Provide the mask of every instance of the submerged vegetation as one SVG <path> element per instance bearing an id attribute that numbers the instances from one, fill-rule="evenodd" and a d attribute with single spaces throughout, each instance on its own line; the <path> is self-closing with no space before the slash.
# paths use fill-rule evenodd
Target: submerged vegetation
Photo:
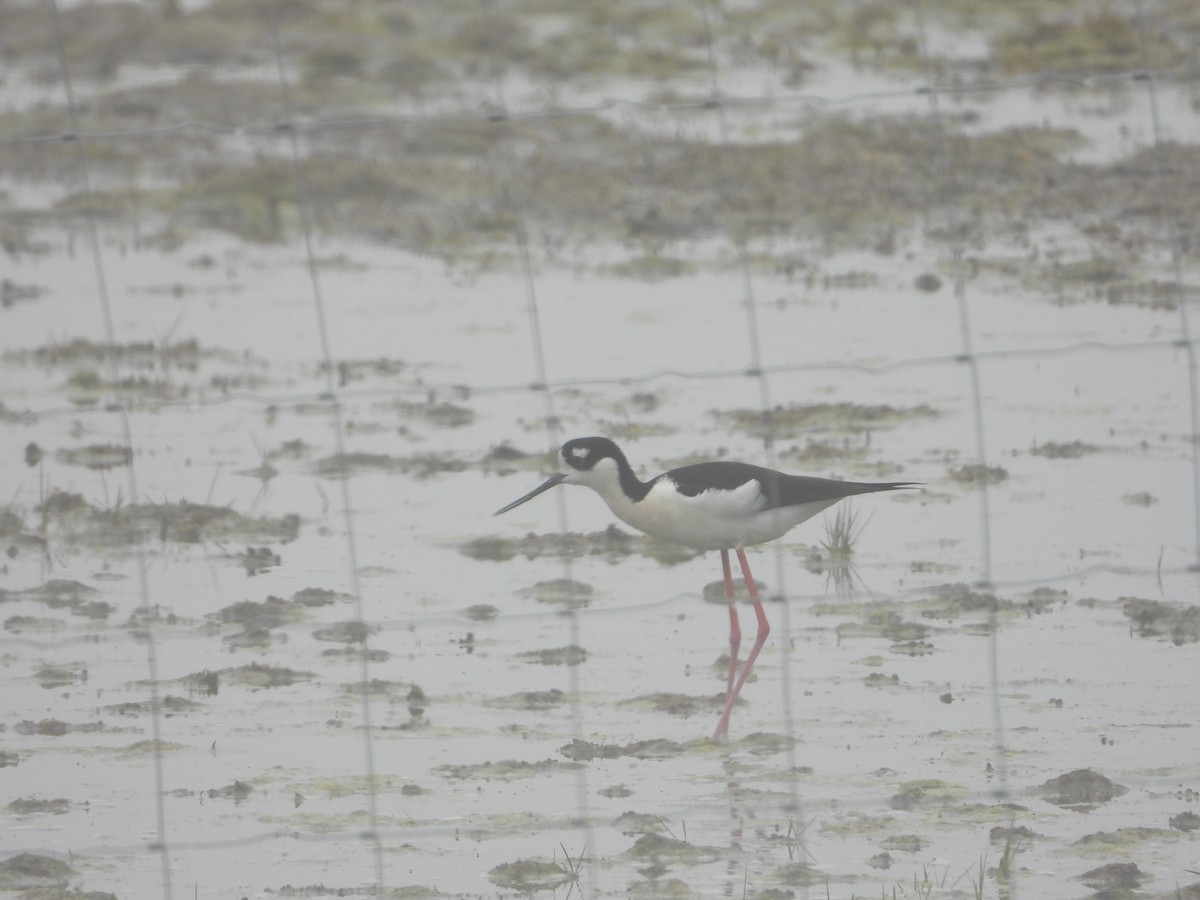
<path id="1" fill-rule="evenodd" d="M 43 523 L 57 537 L 72 543 L 109 547 L 132 547 L 145 538 L 155 537 L 160 541 L 187 544 L 224 541 L 285 543 L 295 540 L 299 533 L 300 519 L 295 513 L 276 517 L 246 515 L 229 507 L 184 501 L 157 503 L 149 502 L 126 504 L 120 502 L 104 507 L 94 505 L 79 494 L 57 491 L 48 495 L 41 508 Z"/>
<path id="2" fill-rule="evenodd" d="M 766 328 L 808 329 L 791 362 L 839 359 L 804 317 L 809 306 L 851 317 L 890 307 L 917 330 L 966 278 L 986 281 L 997 306 L 1018 292 L 1074 341 L 1073 305 L 1104 304 L 1169 341 L 1168 317 L 1200 292 L 1163 274 L 1164 221 L 1200 222 L 1200 147 L 1119 132 L 1150 66 L 1176 111 L 1194 112 L 1200 15 L 1193 0 L 1147 3 L 1145 23 L 1114 1 L 926 4 L 927 36 L 908 7 L 881 0 L 699 4 L 501 0 L 394 5 L 302 0 L 63 4 L 61 45 L 78 94 L 77 125 L 66 111 L 57 42 L 44 7 L 0 2 L 5 69 L 0 248 L 15 272 L 0 285 L 0 328 L 73 300 L 76 280 L 40 278 L 38 265 L 81 262 L 85 219 L 98 222 L 118 290 L 138 296 L 106 342 L 33 332 L 0 359 L 14 377 L 0 408 L 13 484 L 0 513 L 0 610 L 12 705 L 0 768 L 65 774 L 51 797 L 15 790 L 5 810 L 13 833 L 47 846 L 105 822 L 111 841 L 58 859 L 24 852 L 0 863 L 0 888 L 74 897 L 76 883 L 147 892 L 125 864 L 155 869 L 147 799 L 163 801 L 171 842 L 201 842 L 223 827 L 238 841 L 289 841 L 282 854 L 267 848 L 253 890 L 283 895 L 572 893 L 585 859 L 613 894 L 783 897 L 798 887 L 829 894 L 955 896 L 1015 877 L 1029 896 L 1075 865 L 1075 885 L 1126 894 L 1150 879 L 1131 861 L 1096 868 L 1091 856 L 1146 847 L 1146 871 L 1166 872 L 1171 848 L 1200 827 L 1169 751 L 1176 717 L 1158 690 L 1135 708 L 1103 678 L 1105 659 L 1045 659 L 1029 621 L 1083 642 L 1131 633 L 1123 652 L 1181 654 L 1200 641 L 1200 609 L 1161 585 L 1119 600 L 1011 586 L 1027 559 L 996 552 L 999 583 L 973 582 L 969 531 L 939 512 L 987 485 L 995 509 L 1032 529 L 1080 467 L 1144 458 L 1120 451 L 1165 430 L 1174 462 L 1179 428 L 1124 421 L 1116 399 L 1102 398 L 1112 429 L 1075 440 L 1070 417 L 1014 442 L 988 419 L 992 467 L 961 453 L 959 382 L 893 386 L 879 348 L 845 351 L 889 380 L 886 392 L 800 371 L 761 412 L 753 396 L 686 379 L 697 369 L 744 373 L 740 336 L 710 348 L 690 342 L 699 289 L 663 313 L 657 299 L 742 267 L 766 284 L 752 304 Z M 740 713 L 764 729 L 721 744 L 698 736 L 722 710 L 729 660 L 725 609 L 692 601 L 715 559 L 582 518 L 560 535 L 486 523 L 500 496 L 556 465 L 548 432 L 587 428 L 690 457 L 663 466 L 741 454 L 769 436 L 779 469 L 932 484 L 869 529 L 848 503 L 781 545 L 789 593 L 760 584 L 774 629 Z M 536 286 L 555 297 L 545 320 L 551 379 L 580 377 L 542 414 L 514 300 L 455 293 L 483 271 L 515 274 L 526 239 Z M 603 348 L 588 277 L 649 298 L 623 319 L 600 388 L 565 354 Z M 323 849 L 385 842 L 389 877 L 415 880 L 439 865 L 455 885 L 368 885 L 358 865 L 313 868 Z M 1121 477 L 1107 482 L 1132 535 L 1179 504 L 1160 482 Z M 317 361 L 293 320 L 315 275 L 326 278 L 334 348 L 353 355 Z M 1158 821 L 1086 835 L 1077 820 L 1105 803 L 1116 817 L 1127 789 Z M 1079 556 L 1103 552 L 1106 578 L 1137 578 L 1126 557 L 1081 530 Z M 198 340 L 143 332 L 174 320 L 186 332 L 211 306 L 230 315 Z M 1129 771 L 1109 749 L 1136 736 L 1158 768 Z M 985 729 L 992 702 L 1014 712 L 1006 748 Z M 973 665 L 1002 637 L 1003 684 Z M 309 273 L 297 247 L 305 212 L 317 247 Z M 985 305 L 982 348 L 1010 340 Z M 140 769 L 169 753 L 161 797 Z M 269 39 L 276 28 L 290 92 L 286 103 Z M 1061 534 L 1047 536 L 1045 558 L 1070 566 Z M 972 832 L 994 863 L 957 856 Z M 1196 238 L 1184 227 L 1179 248 L 1191 279 Z M 570 844 L 583 824 L 602 834 L 601 847 Z M 927 79 L 941 87 L 940 121 L 928 112 Z M 211 892 L 226 887 L 214 868 L 196 880 Z M 136 410 L 131 436 L 109 413 Z M 511 368 L 474 369 L 513 350 Z M 703 593 L 725 608 L 723 581 Z M 1013 760 L 1003 791 L 994 766 Z M 674 343 L 698 353 L 677 366 Z"/>
<path id="3" fill-rule="evenodd" d="M 88 213 L 135 234 L 137 243 L 176 243 L 211 228 L 252 241 L 277 242 L 297 233 L 301 190 L 322 234 L 354 236 L 419 253 L 504 264 L 516 225 L 515 197 L 532 228 L 536 247 L 552 261 L 570 244 L 600 240 L 625 247 L 624 258 L 598 263 L 604 271 L 639 278 L 674 278 L 697 271 L 692 247 L 709 238 L 760 241 L 795 240 L 819 253 L 831 246 L 895 253 L 897 231 L 943 216 L 955 217 L 954 238 L 970 242 L 988 231 L 1020 236 L 1032 221 L 1062 222 L 1084 235 L 1096 259 L 1122 259 L 1122 296 L 1143 295 L 1137 257 L 1141 234 L 1161 227 L 1160 211 L 1146 204 L 1161 170 L 1170 169 L 1175 189 L 1161 197 L 1180 222 L 1200 216 L 1200 150 L 1172 142 L 1105 163 L 1081 162 L 1075 154 L 1089 142 L 1079 130 L 1045 124 L 980 131 L 971 115 L 945 115 L 940 127 L 928 116 L 807 107 L 786 128 L 738 133 L 724 147 L 710 136 L 709 50 L 721 71 L 759 67 L 785 91 L 801 91 L 831 51 L 878 84 L 917 86 L 926 68 L 963 90 L 1008 76 L 1045 77 L 1048 89 L 1071 91 L 1073 73 L 1128 72 L 1192 64 L 1200 18 L 1185 0 L 1158 3 L 1144 29 L 1127 9 L 1106 3 L 1091 7 L 969 3 L 929 8 L 930 24 L 980 53 L 941 40 L 923 55 L 914 17 L 886 3 L 797 5 L 765 0 L 721 11 L 620 2 L 597 7 L 528 0 L 485 6 L 461 2 L 403 9 L 225 0 L 192 8 L 93 3 L 62 10 L 61 35 L 74 76 L 94 86 L 80 121 L 87 133 L 125 133 L 164 128 L 152 141 L 91 138 L 84 144 L 94 182 L 89 195 L 71 191 L 9 220 L 13 230 Z M 57 89 L 56 44 L 42 8 L 13 6 L 0 45 L 8 65 L 50 93 Z M 0 175 L 37 185 L 73 182 L 74 147 L 38 142 L 12 144 L 0 160 Z M 61 104 L 13 106 L 0 117 L 5 134 L 38 139 L 71 129 Z M 493 74 L 526 83 L 538 107 L 556 114 L 509 117 L 479 105 L 494 94 Z M 280 28 L 284 58 L 294 71 L 290 112 L 275 80 L 269 44 L 244 37 L 269 25 Z M 179 78 L 130 79 L 134 66 L 157 71 L 183 66 Z M 14 233 L 5 244 L 11 254 L 34 248 Z M 291 159 L 293 126 L 304 129 L 298 160 Z M 1054 262 L 1069 295 L 1071 260 Z M 589 98 L 596 89 L 622 102 L 597 107 Z M 13 285 L 13 303 L 29 292 Z M 281 125 L 293 113 L 304 125 Z"/>
<path id="4" fill-rule="evenodd" d="M 811 435 L 832 432 L 859 432 L 882 428 L 890 428 L 908 421 L 933 418 L 938 415 L 936 410 L 925 404 L 904 408 L 884 404 L 866 405 L 851 403 L 812 403 L 775 406 L 767 414 L 755 409 L 743 409 L 715 411 L 713 415 L 719 424 L 759 436 L 769 432 L 775 438 L 797 439 Z M 808 445 L 813 446 L 811 436 Z"/>

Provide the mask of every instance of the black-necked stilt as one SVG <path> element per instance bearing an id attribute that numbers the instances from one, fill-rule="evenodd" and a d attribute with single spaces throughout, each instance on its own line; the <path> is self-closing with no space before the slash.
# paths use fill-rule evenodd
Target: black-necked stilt
<path id="1" fill-rule="evenodd" d="M 731 710 L 769 633 L 770 628 L 743 548 L 771 541 L 845 497 L 914 486 L 914 482 L 861 483 L 793 475 L 745 463 L 716 461 L 675 468 L 644 483 L 636 476 L 621 449 L 604 436 L 571 439 L 561 446 L 562 470 L 529 493 L 494 513 L 499 516 L 559 484 L 582 484 L 595 490 L 619 519 L 653 537 L 702 550 L 720 550 L 730 619 L 730 660 L 724 706 L 713 739 L 726 735 Z M 753 600 L 758 626 L 756 640 L 742 669 L 737 673 L 737 654 L 741 638 L 729 554 L 735 549 L 747 588 Z"/>

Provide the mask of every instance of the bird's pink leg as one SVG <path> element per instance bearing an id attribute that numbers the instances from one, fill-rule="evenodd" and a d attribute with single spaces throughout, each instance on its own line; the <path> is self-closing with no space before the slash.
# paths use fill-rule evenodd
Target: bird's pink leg
<path id="1" fill-rule="evenodd" d="M 725 697 L 727 701 L 733 688 L 737 667 L 737 661 L 741 638 L 740 624 L 735 599 L 735 593 L 728 550 L 722 548 L 721 556 L 725 588 L 730 619 L 729 650 L 729 662 Z M 720 737 L 724 732 L 714 733 L 714 738 Z"/>
<path id="2" fill-rule="evenodd" d="M 754 608 L 758 623 L 758 628 L 755 642 L 732 688 L 728 689 L 723 711 L 714 734 L 714 740 L 726 736 L 731 711 L 770 632 L 770 627 L 743 549 L 738 546 L 737 553 L 743 576 L 748 590 L 754 602 Z M 727 591 L 732 592 L 731 579 L 727 578 Z M 726 551 L 723 551 L 723 560 L 727 563 Z M 736 617 L 736 611 L 731 614 Z"/>

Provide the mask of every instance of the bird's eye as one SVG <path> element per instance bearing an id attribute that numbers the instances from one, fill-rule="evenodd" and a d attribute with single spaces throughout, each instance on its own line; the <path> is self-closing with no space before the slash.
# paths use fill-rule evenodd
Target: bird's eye
<path id="1" fill-rule="evenodd" d="M 580 447 L 574 447 L 563 450 L 563 458 L 573 467 L 578 469 L 584 467 L 590 455 L 590 451 L 586 448 Z"/>

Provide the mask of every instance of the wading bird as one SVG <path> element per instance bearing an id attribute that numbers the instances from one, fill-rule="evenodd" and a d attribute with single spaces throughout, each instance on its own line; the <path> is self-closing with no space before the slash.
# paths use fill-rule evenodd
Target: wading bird
<path id="1" fill-rule="evenodd" d="M 720 550 L 730 621 L 730 659 L 723 710 L 713 736 L 716 740 L 726 736 L 731 710 L 771 629 L 743 548 L 776 540 L 792 528 L 848 496 L 917 486 L 912 482 L 861 483 L 793 475 L 745 463 L 722 461 L 701 463 L 673 469 L 644 482 L 637 477 L 622 451 L 612 440 L 602 437 L 587 437 L 568 440 L 560 449 L 562 469 L 534 490 L 494 513 L 501 515 L 559 484 L 580 484 L 594 489 L 618 518 L 647 535 L 700 550 Z M 736 669 L 741 636 L 728 551 L 736 550 L 744 581 L 752 599 L 758 624 L 756 639 L 741 670 Z"/>

